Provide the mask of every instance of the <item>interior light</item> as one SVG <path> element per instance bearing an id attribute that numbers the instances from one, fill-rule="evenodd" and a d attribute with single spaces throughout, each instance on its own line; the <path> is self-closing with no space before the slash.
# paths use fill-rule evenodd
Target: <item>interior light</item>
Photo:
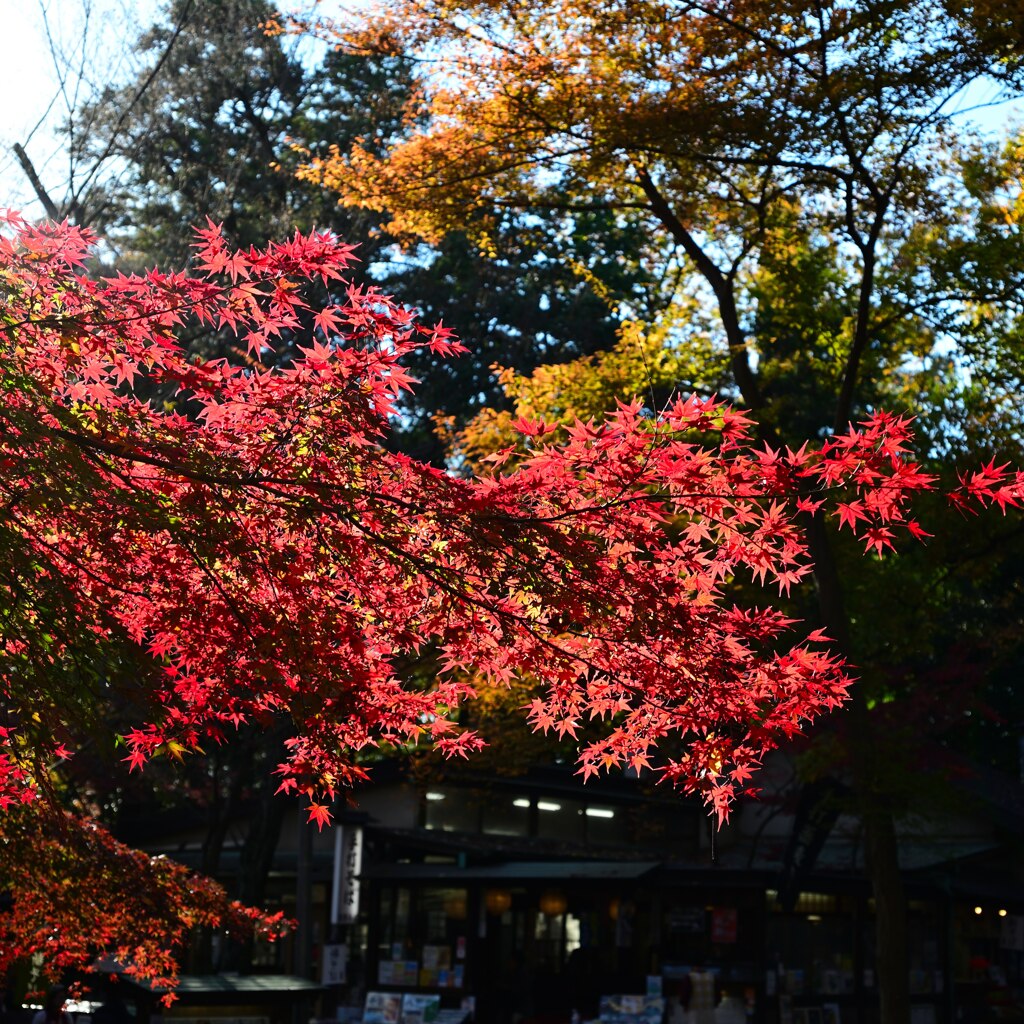
<path id="1" fill-rule="evenodd" d="M 485 905 L 488 913 L 495 915 L 502 915 L 511 908 L 513 900 L 510 890 L 499 888 L 487 890 L 485 894 Z"/>
<path id="2" fill-rule="evenodd" d="M 567 899 L 563 893 L 558 890 L 550 889 L 544 891 L 541 895 L 539 902 L 539 906 L 541 910 L 545 915 L 550 917 L 559 916 L 567 911 L 568 904 Z"/>
<path id="3" fill-rule="evenodd" d="M 981 906 L 975 906 L 974 908 L 974 912 L 976 915 L 980 915 L 984 912 Z"/>
<path id="4" fill-rule="evenodd" d="M 444 912 L 447 917 L 454 920 L 465 920 L 467 913 L 467 900 L 464 892 L 456 892 L 447 898 L 444 902 Z"/>
<path id="5" fill-rule="evenodd" d="M 425 794 L 427 801 L 441 801 L 445 799 L 445 794 L 439 792 L 433 791 L 429 791 Z"/>
<path id="6" fill-rule="evenodd" d="M 998 916 L 1002 917 L 1006 917 L 1007 915 L 1007 910 L 1005 909 L 999 909 L 998 914 Z"/>
<path id="7" fill-rule="evenodd" d="M 561 804 L 547 801 L 537 801 L 537 808 L 542 811 L 557 811 L 561 810 Z"/>
<path id="8" fill-rule="evenodd" d="M 513 801 L 513 806 L 517 808 L 530 808 L 530 800 L 525 798 L 518 798 Z"/>
<path id="9" fill-rule="evenodd" d="M 610 809 L 594 807 L 587 807 L 585 811 L 586 816 L 595 818 L 610 819 L 615 816 L 615 812 Z"/>

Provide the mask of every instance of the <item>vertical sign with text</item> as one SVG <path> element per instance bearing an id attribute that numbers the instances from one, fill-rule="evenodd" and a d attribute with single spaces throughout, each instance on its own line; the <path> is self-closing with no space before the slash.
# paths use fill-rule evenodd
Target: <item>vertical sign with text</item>
<path id="1" fill-rule="evenodd" d="M 360 877 L 362 866 L 363 838 L 363 829 L 359 826 L 347 826 L 337 825 L 335 833 L 335 857 L 331 920 L 333 924 L 346 925 L 354 923 L 358 919 L 360 896 Z"/>
<path id="2" fill-rule="evenodd" d="M 321 985 L 341 985 L 346 983 L 347 947 L 343 944 L 326 944 L 323 948 Z"/>

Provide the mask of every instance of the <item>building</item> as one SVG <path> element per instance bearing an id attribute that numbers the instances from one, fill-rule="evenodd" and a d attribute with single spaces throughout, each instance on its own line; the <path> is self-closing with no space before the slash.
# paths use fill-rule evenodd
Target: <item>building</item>
<path id="1" fill-rule="evenodd" d="M 284 823 L 268 884 L 268 903 L 300 918 L 300 928 L 286 943 L 253 951 L 253 970 L 286 971 L 328 984 L 323 1009 L 361 1005 L 367 991 L 437 993 L 448 1007 L 474 1000 L 478 1019 L 493 1024 L 517 1020 L 568 1021 L 574 1009 L 585 1019 L 596 1016 L 601 995 L 647 992 L 648 977 L 658 977 L 670 997 L 697 964 L 714 969 L 721 989 L 757 1024 L 868 1024 L 877 1019 L 873 907 L 865 877 L 858 821 L 843 812 L 842 794 L 833 784 L 797 785 L 788 759 L 780 754 L 765 770 L 765 797 L 744 804 L 722 832 L 713 831 L 701 806 L 643 778 L 610 778 L 582 787 L 568 766 L 553 765 L 515 778 L 463 771 L 434 781 L 418 782 L 384 764 L 332 829 L 319 833 L 300 825 L 297 807 Z M 901 865 L 909 898 L 913 1024 L 1024 1019 L 1024 859 L 1024 792 L 1017 782 L 980 771 L 965 775 L 960 801 L 932 818 L 905 819 L 900 826 Z M 198 854 L 201 829 L 163 835 L 158 849 L 186 861 Z M 222 853 L 222 873 L 228 882 L 246 832 L 241 819 Z M 214 966 L 232 965 L 224 950 L 212 949 Z"/>

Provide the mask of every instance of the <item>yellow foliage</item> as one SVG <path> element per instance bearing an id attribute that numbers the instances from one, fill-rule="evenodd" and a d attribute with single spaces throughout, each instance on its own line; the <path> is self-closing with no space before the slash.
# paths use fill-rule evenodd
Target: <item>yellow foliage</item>
<path id="1" fill-rule="evenodd" d="M 338 193 L 341 201 L 388 215 L 387 229 L 397 236 L 434 242 L 452 230 L 479 230 L 483 242 L 488 228 L 481 212 L 512 203 L 525 208 L 548 187 L 551 171 L 585 183 L 586 193 L 618 202 L 636 202 L 641 195 L 631 169 L 640 156 L 664 149 L 683 127 L 708 118 L 707 85 L 693 72 L 702 60 L 735 65 L 739 76 L 750 55 L 733 52 L 733 35 L 703 18 L 682 16 L 665 0 L 633 0 L 629 3 L 597 4 L 566 0 L 525 5 L 516 0 L 479 0 L 467 4 L 440 0 L 387 0 L 345 21 L 311 26 L 335 45 L 357 53 L 407 53 L 425 57 L 422 91 L 410 100 L 406 116 L 409 133 L 382 158 L 358 143 L 343 153 L 335 147 L 306 164 L 300 175 Z M 684 175 L 688 187 L 676 190 L 684 214 L 699 178 L 692 167 Z M 711 196 L 698 197 L 703 209 Z"/>
<path id="2" fill-rule="evenodd" d="M 703 327 L 697 302 L 688 299 L 673 306 L 654 326 L 626 320 L 620 327 L 618 341 L 612 349 L 565 363 L 542 365 L 527 376 L 495 366 L 506 394 L 513 402 L 512 412 L 484 409 L 460 432 L 453 433 L 449 424 L 442 424 L 442 436 L 447 436 L 451 456 L 480 470 L 482 457 L 518 442 L 511 423 L 519 417 L 569 425 L 578 420 L 600 419 L 620 401 L 627 402 L 638 396 L 651 408 L 662 405 L 672 393 L 716 392 L 727 377 L 727 355 Z"/>

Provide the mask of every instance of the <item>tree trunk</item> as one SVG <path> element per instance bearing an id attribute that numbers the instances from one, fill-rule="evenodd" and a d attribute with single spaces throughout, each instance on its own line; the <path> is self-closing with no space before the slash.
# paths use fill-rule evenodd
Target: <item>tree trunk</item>
<path id="1" fill-rule="evenodd" d="M 899 870 L 897 838 L 892 813 L 868 810 L 863 817 L 866 865 L 875 901 L 875 968 L 880 1002 L 881 1024 L 910 1024 L 909 965 L 907 945 L 907 906 L 902 877 Z"/>
<path id="2" fill-rule="evenodd" d="M 256 798 L 250 814 L 247 833 L 241 850 L 238 871 L 238 897 L 243 904 L 263 907 L 265 902 L 267 882 L 280 839 L 285 813 L 292 805 L 287 798 L 277 794 L 275 777 L 265 772 L 257 784 Z M 252 939 L 227 944 L 223 969 L 244 972 L 252 971 L 253 949 Z M 266 732 L 257 743 L 269 757 L 278 750 L 289 730 L 279 723 Z"/>
<path id="3" fill-rule="evenodd" d="M 847 714 L 853 719 L 853 727 L 849 732 L 850 757 L 855 795 L 859 805 L 865 845 L 866 872 L 875 904 L 875 961 L 873 965 L 880 1003 L 880 1024 L 910 1024 L 909 965 L 907 942 L 907 905 L 899 864 L 897 839 L 893 812 L 886 795 L 879 783 L 878 755 L 862 687 L 854 684 Z M 843 654 L 849 656 L 850 638 L 841 582 L 823 518 L 818 514 L 807 518 L 807 538 L 815 568 L 814 575 L 822 624 Z"/>

